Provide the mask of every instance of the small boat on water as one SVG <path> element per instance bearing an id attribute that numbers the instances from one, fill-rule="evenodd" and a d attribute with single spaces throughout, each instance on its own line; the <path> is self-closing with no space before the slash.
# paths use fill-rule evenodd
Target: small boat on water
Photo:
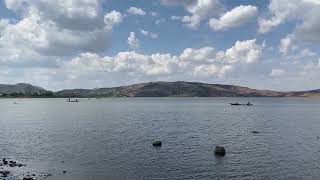
<path id="1" fill-rule="evenodd" d="M 79 100 L 77 99 L 73 100 L 70 98 L 68 98 L 67 102 L 79 102 Z"/>
<path id="2" fill-rule="evenodd" d="M 238 102 L 234 103 L 230 103 L 230 105 L 235 106 L 245 105 L 248 106 L 253 106 L 253 104 L 248 101 L 248 103 L 244 104 L 242 104 Z"/>
<path id="3" fill-rule="evenodd" d="M 249 102 L 245 105 L 249 106 L 252 106 L 253 104 L 248 101 Z"/>
<path id="4" fill-rule="evenodd" d="M 230 103 L 230 105 L 234 106 L 243 105 L 238 102 L 234 103 Z"/>

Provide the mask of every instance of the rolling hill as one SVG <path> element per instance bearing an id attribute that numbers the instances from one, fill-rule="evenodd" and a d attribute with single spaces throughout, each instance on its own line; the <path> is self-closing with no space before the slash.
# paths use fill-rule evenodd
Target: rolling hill
<path id="1" fill-rule="evenodd" d="M 56 96 L 63 97 L 291 97 L 295 96 L 299 97 L 320 96 L 320 90 L 305 91 L 287 92 L 282 92 L 266 90 L 261 90 L 253 89 L 246 87 L 236 86 L 232 85 L 212 84 L 203 83 L 195 82 L 189 82 L 180 81 L 176 82 L 153 82 L 136 84 L 127 86 L 123 86 L 110 88 L 86 89 L 72 89 L 59 91 L 55 93 Z"/>

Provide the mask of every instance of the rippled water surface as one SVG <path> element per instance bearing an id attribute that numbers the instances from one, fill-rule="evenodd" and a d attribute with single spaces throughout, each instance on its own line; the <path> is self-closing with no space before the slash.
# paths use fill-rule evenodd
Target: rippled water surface
<path id="1" fill-rule="evenodd" d="M 120 98 L 118 99 L 81 99 L 79 103 L 68 103 L 63 99 L 0 99 L 0 157 L 6 157 L 25 162 L 28 166 L 16 171 L 43 172 L 52 172 L 53 176 L 47 179 L 74 179 L 81 180 L 96 179 L 100 180 L 111 179 L 320 179 L 320 98 L 181 98 Z M 214 157 L 213 150 L 216 145 L 225 146 L 227 153 L 225 157 Z M 229 102 L 239 101 L 245 103 L 248 99 L 255 105 L 250 107 L 244 106 L 229 106 Z M 151 143 L 156 140 L 162 140 L 162 148 L 154 148 Z M 254 130 L 261 132 L 257 134 L 250 133 Z M 65 169 L 67 173 L 61 173 Z"/>

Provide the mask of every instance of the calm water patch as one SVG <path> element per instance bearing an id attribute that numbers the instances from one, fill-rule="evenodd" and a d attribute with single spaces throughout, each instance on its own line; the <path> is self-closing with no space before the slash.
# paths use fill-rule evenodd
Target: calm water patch
<path id="1" fill-rule="evenodd" d="M 5 157 L 25 162 L 28 166 L 16 171 L 43 172 L 50 172 L 54 175 L 47 179 L 76 179 L 80 180 L 95 179 L 101 180 L 108 179 L 318 179 L 320 175 L 320 98 L 114 98 L 116 99 L 80 99 L 80 103 L 68 103 L 63 99 L 0 99 L 0 140 L 1 158 Z M 215 157 L 213 152 L 216 145 L 224 146 L 227 153 L 225 157 Z M 255 106 L 230 106 L 229 103 L 238 101 L 246 103 L 249 99 Z M 152 142 L 156 140 L 162 140 L 162 148 L 153 147 Z M 250 133 L 257 130 L 260 133 Z M 61 173 L 64 169 L 68 173 Z"/>

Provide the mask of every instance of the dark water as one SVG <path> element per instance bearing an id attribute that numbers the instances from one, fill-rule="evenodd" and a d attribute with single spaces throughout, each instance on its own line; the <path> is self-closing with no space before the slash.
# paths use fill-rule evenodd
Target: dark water
<path id="1" fill-rule="evenodd" d="M 64 99 L 0 99 L 0 157 L 6 157 L 25 162 L 28 166 L 12 170 L 18 175 L 26 171 L 38 173 L 51 171 L 52 175 L 49 179 L 70 179 L 85 180 L 96 179 L 100 180 L 111 179 L 320 179 L 320 98 L 253 98 L 249 99 L 256 106 L 229 106 L 227 103 L 237 101 L 246 102 L 248 99 L 222 98 L 128 98 L 126 99 L 83 99 L 78 103 L 66 103 Z M 227 153 L 225 157 L 214 157 L 213 150 L 216 145 L 225 146 Z M 162 148 L 151 147 L 154 140 L 162 140 Z M 253 129 L 261 132 L 258 134 L 252 134 Z M 67 170 L 65 174 L 60 172 Z"/>

